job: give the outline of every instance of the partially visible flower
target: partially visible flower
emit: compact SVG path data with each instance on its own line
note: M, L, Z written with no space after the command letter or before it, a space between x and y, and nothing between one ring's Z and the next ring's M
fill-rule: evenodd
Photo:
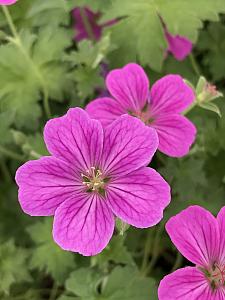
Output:
M192 50L192 48L193 46L191 41L185 37L184 37L177 35L175 36L169 33L167 29L165 29L165 35L168 43L168 47L167 51L171 53L176 59L180 61L186 58L186 56L188 56Z
M0 5L11 5L17 2L17 0L0 0Z
M69 110L65 116L50 120L45 127L44 136L47 147L52 156L42 158L38 160L27 162L17 170L16 181L19 187L19 201L24 212L33 216L45 216L54 215L53 235L54 239L63 249L78 252L84 255L95 255L104 249L108 243L113 233L115 224L115 215L123 221L136 227L143 228L155 225L162 219L164 208L170 203L170 188L163 178L153 169L146 167L157 149L158 143L157 135L154 129L146 128L140 120L126 115L119 118L104 130L100 122L90 118L86 112L78 108Z
M83 7L77 7L72 11L74 22L74 28L76 32L75 39L78 42L84 39L99 40L102 34L102 31L105 27L113 25L116 21L117 20L112 20L102 24L99 24L99 20L101 16L101 12L94 12L90 9L87 7L81 8Z
M120 116L127 113L142 120L147 126L155 128L159 137L159 150L169 156L178 157L186 155L195 138L196 130L194 125L185 117L180 114L191 105L195 97L193 90L189 87L179 75L168 75L160 79L154 84L149 93L149 81L143 69L138 64L130 63L123 68L114 70L109 73L106 79L106 85L113 98L106 97L97 99L91 102L87 105L86 110L93 118L101 121L103 126L107 126L114 120Z
M158 292L159 300L221 300L225 299L225 213L225 207L223 207L216 218L206 210L198 206L191 206L174 217L171 218L166 225L166 229L172 241L178 249L185 257L196 265L195 267L187 267L180 269L169 275L163 278L160 284Z

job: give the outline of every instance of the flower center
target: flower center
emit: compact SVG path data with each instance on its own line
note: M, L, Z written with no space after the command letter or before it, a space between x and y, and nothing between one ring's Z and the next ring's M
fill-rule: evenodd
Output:
M224 286L225 284L225 266L219 266L218 264L214 264L212 268L209 271L207 275L208 278L210 282L211 287L214 289L219 288L217 287Z
M87 187L87 189L89 192L94 191L100 192L104 191L105 182L103 177L102 176L102 172L94 167L91 167L90 170L86 170L86 174L81 174L82 179L82 183Z
M148 106L148 105L147 103L141 111L134 111L136 112L130 111L128 112L130 115L138 118L144 123L147 125L152 123L154 120L153 116L151 114L150 110Z

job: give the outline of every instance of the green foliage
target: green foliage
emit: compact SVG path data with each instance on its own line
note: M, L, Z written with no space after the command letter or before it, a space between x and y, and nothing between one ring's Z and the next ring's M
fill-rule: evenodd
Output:
M141 278L136 268L132 267L123 267L117 266L107 277L100 273L96 270L92 269L80 269L72 273L69 278L66 282L66 290L71 293L75 295L80 297L80 300L126 300L145 300L149 299L149 297L153 300L157 299L156 287L153 279L149 278ZM64 295L58 300L78 299L74 297L71 297Z
M164 225L169 218L190 205L201 205L215 214L224 205L225 193L225 117L224 86L225 68L224 58L225 48L224 38L225 32L225 0L139 0L109 0L19 0L16 4L8 7L10 22L5 16L0 5L0 243L0 299L7 300L19 299L46 300L156 300L159 281L176 265L176 251L164 229ZM15 170L25 161L49 155L43 139L43 129L46 122L51 117L61 116L71 107L79 106L83 107L105 90L105 82L102 75L105 65L110 69L120 67L127 63L137 61L141 64L149 76L151 85L159 78L167 74L180 74L195 89L196 97L194 104L185 114L197 127L197 138L189 154L183 158L170 158L158 152L150 165L158 170L172 186L172 200L165 212L163 221L157 226L142 230L129 226L117 219L115 233L107 247L99 255L89 258L62 250L52 239L52 221L50 217L42 219L31 217L22 212L18 199L18 191L14 181ZM104 29L101 38L97 41L84 40L78 43L74 39L74 21L71 15L71 10L78 5L91 7L95 12L102 12L99 24L117 18L117 23ZM163 18L169 32L188 37L194 44L192 55L180 62L174 59L171 55L165 56L167 45L161 20L159 16ZM180 261L180 267L186 266L186 261Z
M177 0L173 1L153 0L155 1L145 0L138 1L132 0L127 0L123 1L117 0L112 2L112 6L106 10L105 19L124 18L113 27L111 31L115 31L115 42L113 38L112 40L118 47L124 49L123 52L132 53L133 57L138 56L141 64L148 65L155 70L160 70L162 66L167 45L164 34L163 26L159 16L161 16L166 24L168 29L172 34L185 36L194 42L196 42L198 34L198 29L202 28L202 20L218 20L218 13L225 11L225 2L222 0L213 1L209 0L201 0L197 1L193 0L189 1L183 1ZM128 62L126 57L123 63ZM176 17L174 17L174 12L176 12ZM117 50L117 56L120 50ZM131 44L131 40L135 42Z
M28 252L24 249L15 246L14 242L13 240L9 240L9 241L0 245L0 279L1 277L0 284L0 292L9 293L10 286L14 283L18 283L22 281L30 281L31 279L30 275L27 270L28 269L24 268L25 265L27 260L28 254Z
M43 270L50 274L57 282L62 283L67 277L69 273L75 266L74 260L74 256L72 253L64 251L54 243L51 232L52 228L52 222L50 218L46 218L43 222L39 222L33 225L29 226L27 230L35 244L35 248L33 249L31 257L30 264L31 269L36 268L40 270Z
M220 23L212 23L208 25L207 31L203 31L200 36L199 49L200 49L206 52L203 60L204 64L207 68L209 68L214 80L220 80L225 78L225 71L224 73L225 65L224 59L225 47L225 43L224 39L225 33L225 25Z
M64 49L68 47L71 43L71 35L64 29L58 28L56 33L54 28L50 27L45 27L40 30L38 35L25 30L21 32L20 39L10 38L10 42L0 47L0 86L2 87L0 93L0 102L2 111L15 111L14 124L18 127L26 127L30 128L37 121L41 114L41 110L37 103L40 99L40 93L44 94L45 100L43 101L48 101L48 97L54 100L61 100L70 83L66 72L67 66L61 62Z
M130 264L134 264L134 262L131 255L126 248L124 244L125 236L114 236L111 241L109 245L98 255L93 257L92 260L92 264L94 265L98 265L102 266L103 269L105 265L105 264L109 262L110 261L117 263Z

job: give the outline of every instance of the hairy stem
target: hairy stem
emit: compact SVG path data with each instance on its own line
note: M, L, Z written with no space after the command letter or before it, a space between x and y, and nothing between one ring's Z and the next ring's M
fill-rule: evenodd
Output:
M152 252L152 256L151 260L149 264L146 268L143 273L144 275L148 275L152 270L154 267L159 255L158 246L161 239L161 235L164 228L164 222L161 222L158 227L156 232L153 247Z
M196 75L201 76L200 68L199 67L195 59L195 58L191 52L189 55L189 58L193 69L196 74Z
M40 72L27 52L22 43L19 35L16 28L8 9L6 6L2 6L2 9L6 19L9 27L14 38L8 38L8 40L15 44L19 50L20 50L27 60L32 68L34 73L39 81L43 92L43 100L44 108L47 118L51 118L51 113L49 103L48 90L46 86L45 81Z
M146 267L147 267L148 263L149 256L151 244L152 236L152 231L153 230L149 229L147 234L147 238L145 244L143 259L141 269L141 273L144 275Z

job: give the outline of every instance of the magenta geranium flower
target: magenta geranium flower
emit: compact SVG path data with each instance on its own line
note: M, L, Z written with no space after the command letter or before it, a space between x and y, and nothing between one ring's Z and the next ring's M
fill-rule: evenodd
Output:
M16 181L19 187L19 201L24 212L33 216L45 216L54 215L53 238L63 249L78 252L84 255L94 255L100 252L108 243L113 233L115 222L115 215L131 225L141 228L152 226L158 223L163 218L163 211L170 201L170 187L156 171L146 166L158 147L158 139L155 130L150 128L146 129L143 123L139 120L126 115L119 118L103 131L102 125L99 121L91 119L86 112L78 108L69 110L65 116L50 120L44 128L44 138L48 149L52 156L28 162L19 168L16 174Z
M0 5L11 5L17 2L17 0L0 0Z
M168 43L168 47L167 51L171 53L176 59L180 61L184 59L191 53L193 45L191 41L187 38L179 35L175 35L175 36L171 34L165 28L165 36Z
M102 31L105 27L113 25L116 21L117 20L111 20L102 24L99 24L99 20L101 16L101 12L94 12L87 7L82 8L78 7L72 11L74 22L74 28L76 32L75 40L78 42L84 39L86 39L99 40L102 34Z
M179 75L168 75L160 79L154 84L149 93L149 81L143 69L138 64L130 63L123 68L114 70L109 73L106 79L106 84L109 91L114 98L105 97L97 99L89 103L86 109L90 116L101 121L104 127L108 125L119 116L125 114L129 114L140 119L149 127L155 128L158 134L159 140L159 150L170 156L178 157L183 156L188 153L189 149L195 138L196 130L194 125L185 117L180 114L191 105L195 97L192 90Z
M206 210L198 206L191 206L174 217L169 220L166 226L167 231L172 241L181 253L189 260L197 266L193 267L186 267L178 270L167 276L161 281L158 292L159 300L221 300L225 299L225 213L225 207L223 207L216 218Z

